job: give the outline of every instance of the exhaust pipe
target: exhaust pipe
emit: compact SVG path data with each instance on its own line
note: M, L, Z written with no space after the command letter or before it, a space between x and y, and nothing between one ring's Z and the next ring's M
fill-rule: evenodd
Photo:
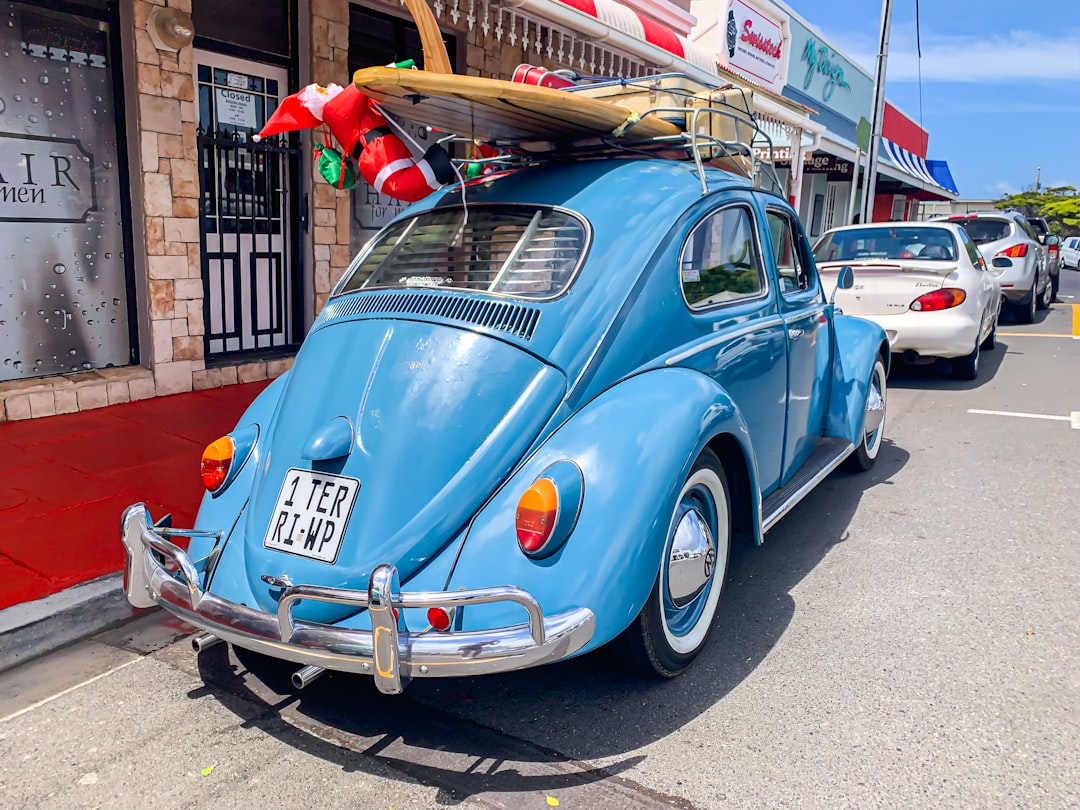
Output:
M326 672L324 668L312 665L308 665L295 672L291 677L291 681L294 687L299 690L307 687Z
M195 653L201 653L222 641L222 639L209 633L205 633L193 637L191 640L192 647Z

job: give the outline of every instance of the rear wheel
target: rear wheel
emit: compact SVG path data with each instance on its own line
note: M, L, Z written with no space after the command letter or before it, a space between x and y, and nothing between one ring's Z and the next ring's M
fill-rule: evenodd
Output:
M976 379L979 371L980 351L980 345L977 343L973 351L964 357L954 358L952 362L953 372L954 376L959 379L971 381Z
M996 335L997 319L995 318L991 329L987 336L982 342L981 347L984 350L993 350L996 346Z
M1032 324L1035 318L1037 293L1034 286L1028 301L1016 309L1016 317L1018 322L1024 324Z
M1051 276L1052 288L1051 302L1056 301L1058 297L1058 293L1060 288L1060 275Z
M648 599L640 614L613 645L624 661L643 673L663 677L674 677L686 669L702 650L711 631L726 573L731 537L730 501L727 481L721 462L711 450L705 449L698 458L682 488L671 520L658 575Z
M884 433L887 395L885 365L879 356L875 363L871 377L867 398L862 441L845 461L844 465L847 469L860 472L869 470L874 464L879 453Z

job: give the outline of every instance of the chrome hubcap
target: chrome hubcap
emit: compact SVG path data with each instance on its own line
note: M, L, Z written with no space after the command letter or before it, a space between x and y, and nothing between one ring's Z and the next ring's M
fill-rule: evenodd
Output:
M677 526L668 561L668 589L672 604L677 608L684 608L697 597L709 582L716 562L715 540L708 526L697 509L690 509L685 513Z

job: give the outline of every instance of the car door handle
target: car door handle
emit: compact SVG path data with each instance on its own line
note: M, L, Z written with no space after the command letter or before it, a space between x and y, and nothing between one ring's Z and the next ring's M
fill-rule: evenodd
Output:
M788 328L788 334L789 340L794 341L798 340L803 334L803 330L796 328Z

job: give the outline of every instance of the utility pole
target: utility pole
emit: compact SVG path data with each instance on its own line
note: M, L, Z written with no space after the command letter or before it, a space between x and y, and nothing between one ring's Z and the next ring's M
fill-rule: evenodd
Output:
M879 46L876 62L874 93L871 120L872 129L863 184L861 222L867 223L872 221L884 109L886 72L889 40L891 24L892 0L883 0Z
M1037 172L1035 184L1035 192L1038 193L1041 191L1041 166L1037 166Z

